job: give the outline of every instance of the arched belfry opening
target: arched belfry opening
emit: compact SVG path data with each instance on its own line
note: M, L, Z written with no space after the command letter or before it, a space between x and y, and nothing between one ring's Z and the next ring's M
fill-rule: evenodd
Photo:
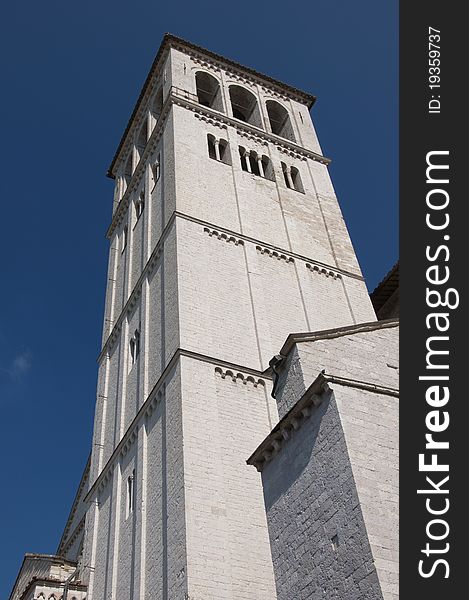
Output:
M296 142L295 136L288 111L283 106L277 102L272 100L267 100L266 106L272 133L278 135L291 141Z
M195 74L197 95L198 101L201 105L209 107L221 112L224 112L220 85L217 79L208 73L203 71L200 71Z
M126 185L127 186L128 186L131 180L133 171L132 154L132 152L130 152L125 165L124 172L124 178Z
M156 124L161 114L163 106L163 90L161 86L157 91L155 95L151 104L151 113Z
M139 155L139 157L141 157L145 149L148 137L148 126L146 118L145 118L144 122L139 132L136 145Z
M229 91L233 117L240 120L260 128L262 128L262 123L258 103L256 97L249 91L243 87L235 85L231 85Z

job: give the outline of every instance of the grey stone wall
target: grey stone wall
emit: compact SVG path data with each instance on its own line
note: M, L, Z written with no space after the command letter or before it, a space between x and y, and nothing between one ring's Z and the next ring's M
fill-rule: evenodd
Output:
M262 477L278 596L278 600L317 600L321 599L366 600L378 600L382 597L355 484L346 442L334 395L330 394L283 446L280 451L263 469Z

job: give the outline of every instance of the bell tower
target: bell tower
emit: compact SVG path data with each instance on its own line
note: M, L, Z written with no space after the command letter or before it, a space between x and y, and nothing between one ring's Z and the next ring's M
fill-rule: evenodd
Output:
M108 172L116 182L112 219L107 232L110 248L103 341L100 361L83 558L89 600L139 599L272 600L276 593L260 475L245 462L278 421L277 406L270 394L272 382L265 369L291 332L323 330L376 319L340 210L309 112L315 97L170 35L165 36Z

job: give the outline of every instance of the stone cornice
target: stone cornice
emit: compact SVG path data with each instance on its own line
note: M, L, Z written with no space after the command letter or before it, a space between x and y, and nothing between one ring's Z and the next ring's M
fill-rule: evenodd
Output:
M220 65L231 73L240 75L245 78L250 78L261 84L266 89L292 97L305 104L310 108L314 104L316 97L287 84L281 82L243 65L191 43L171 34L166 33L155 57L138 98L119 144L108 171L108 176L114 177L114 167L127 141L134 123L137 119L144 98L151 93L154 76L164 61L171 46L198 58L203 61L208 59L208 63Z
M312 383L303 395L284 417L283 417L247 460L247 464L255 466L258 471L261 471L266 462L270 461L278 452L286 441L290 438L293 432L300 428L306 418L310 416L313 408L320 405L323 401L325 392L330 391L327 385L328 380L322 372Z
M174 87L170 97L173 103L184 107L196 113L210 117L213 121L236 128L240 133L248 136L252 136L262 142L269 142L275 144L279 150L304 159L309 158L326 165L330 163L331 159L306 148L287 139L269 132L263 129L231 117L224 113L201 105L196 101L186 96L179 95Z
M399 319L392 319L368 322L326 330L315 332L293 333L288 336L279 354L285 358L291 350L295 344L305 342L312 342L324 339L329 339L349 335L383 329L397 327L399 326Z
M280 451L284 445L304 423L311 415L315 408L321 404L326 394L332 392L331 384L359 389L398 398L400 393L397 389L373 384L365 381L354 380L331 374L327 374L323 371L317 377L302 396L273 429L247 460L247 464L255 466L258 471L262 471L266 463L272 460Z
M97 360L100 362L106 353L113 345L120 331L126 314L132 310L141 294L141 288L145 279L152 271L163 250L165 239L176 218L183 219L201 225L206 233L211 233L221 240L234 241L235 245L242 245L246 242L252 243L264 250L264 254L286 257L287 262L292 262L296 259L304 262L307 269L320 273L324 273L336 280L344 276L363 281L363 277L356 274L312 259L266 243L254 238L215 225L180 212L174 211L169 218L155 247L141 273L120 313L103 345Z
M270 376L263 373L259 370L188 350L178 348L174 353L134 418L120 441L115 448L107 462L94 482L90 484L88 491L83 502L91 502L98 490L104 487L111 477L120 455L124 456L136 440L138 428L143 418L152 413L162 396L163 387L166 379L175 366L180 357L185 357L218 366L217 374L235 373L235 379L241 379L243 383L252 382L255 387L260 384L264 388L266 379L271 380Z

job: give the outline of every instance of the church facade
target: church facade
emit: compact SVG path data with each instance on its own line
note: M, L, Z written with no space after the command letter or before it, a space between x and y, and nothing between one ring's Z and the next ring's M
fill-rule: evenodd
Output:
M10 600L114 600L121 599L228 600L294 600L302 598L397 599L397 319L378 322L342 216L309 112L315 97L169 34L165 36L108 172L115 183L112 219L107 232L110 247L102 348L100 355L92 451L55 556L26 555Z

